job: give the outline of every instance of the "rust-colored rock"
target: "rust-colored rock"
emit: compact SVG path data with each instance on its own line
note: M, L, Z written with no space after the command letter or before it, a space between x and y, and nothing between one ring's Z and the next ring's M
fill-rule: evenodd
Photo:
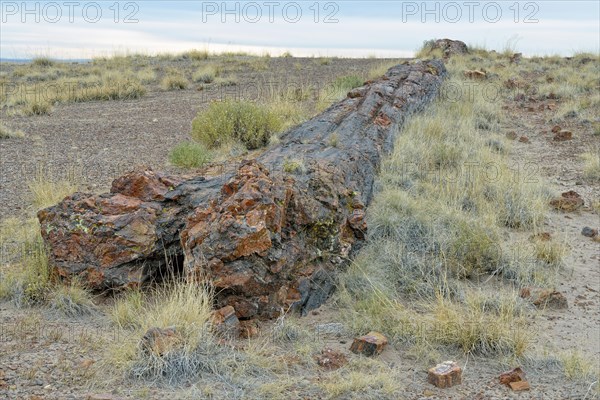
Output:
M500 383L506 385L508 385L513 382L526 381L526 375L524 371L519 367L517 367L509 371L503 372L499 377Z
M510 388L514 391L520 391L529 390L530 388L530 386L528 382L526 381L519 381L517 382L510 382L509 384Z
M507 139L512 140L513 140L517 139L517 135L515 131L511 131L506 134Z
M487 74L483 71L475 70L466 70L462 72L464 76L470 79L477 80L483 80L487 78Z
M565 296L560 292L550 289L543 289L526 287L521 289L520 293L520 297L530 300L535 306L539 308L562 309L568 309L568 302Z
M522 143L529 143L530 141L528 137L526 136L521 136L518 141Z
M180 338L174 327L163 328L154 327L147 330L140 342L140 347L143 352L148 353L152 353L156 355L161 356L173 349L180 342Z
M383 351L386 346L388 342L387 338L382 334L378 332L373 331L365 335L354 339L354 340L350 348L351 351L358 354L362 354L368 356L378 355Z
M75 276L92 289L120 288L137 285L177 272L194 279L210 280L216 289L216 307L233 306L239 319L272 318L289 309L307 312L321 305L333 290L335 273L350 260L363 243L367 229L363 208L370 203L377 172L383 156L392 151L396 134L408 115L419 111L435 98L446 73L443 63L438 60L394 66L381 78L353 91L353 95L333 105L322 114L294 128L282 136L279 144L268 149L256 159L229 166L218 176L169 176L147 169L136 170L115 180L110 193L99 195L76 193L55 206L39 212L42 236L48 247L50 264L64 278ZM293 173L285 172L284 164L294 159L301 160L304 168ZM336 139L336 146L330 146L332 136Z
M533 241L544 241L544 242L552 240L552 236L550 232L540 232L530 236L529 239Z
M508 79L503 83L503 84L505 88L510 89L517 89L526 90L530 88L530 84L527 82L523 80L516 77L512 77Z
M550 205L555 209L568 212L572 211L576 211L584 205L584 201L580 195L576 191L570 190L572 191L563 192L560 198L557 198L550 201Z
M562 129L559 125L555 125L551 130L552 133L557 133L561 131Z
M246 320L240 321L240 337L245 339L252 338L258 336L259 332L259 324L258 320L255 319L251 320Z
M554 141L564 141L571 140L572 138L572 132L566 130L562 130L560 131L555 133L554 137L553 138Z
M458 364L452 361L446 361L428 370L428 382L433 385L439 388L448 388L462 383L462 369L458 365Z
M240 334L241 328L239 319L237 318L235 309L231 306L226 306L213 312L211 317L211 321L213 328L219 336L233 337L238 337Z
M330 370L334 370L338 369L347 364L347 359L345 355L341 353L330 348L326 348L321 351L322 352L314 357L318 365L325 369Z

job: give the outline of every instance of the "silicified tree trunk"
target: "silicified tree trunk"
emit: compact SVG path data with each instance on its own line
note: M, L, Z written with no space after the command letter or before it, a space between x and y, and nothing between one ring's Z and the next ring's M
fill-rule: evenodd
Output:
M76 193L55 206L38 212L43 237L49 248L51 265L64 277L78 276L92 288L120 287L139 284L164 273L168 264L181 265L190 278L211 280L216 288L218 306L231 305L239 318L271 318L290 308L307 311L321 305L333 289L335 272L347 262L366 238L365 208L372 198L374 181L383 156L392 150L396 135L407 117L425 107L437 94L446 72L442 61L429 61L392 67L381 79L351 91L346 98L319 115L286 133L278 145L268 149L255 160L245 161L234 171L215 177L192 176L171 177L147 169L130 173L114 180L110 193L98 196Z

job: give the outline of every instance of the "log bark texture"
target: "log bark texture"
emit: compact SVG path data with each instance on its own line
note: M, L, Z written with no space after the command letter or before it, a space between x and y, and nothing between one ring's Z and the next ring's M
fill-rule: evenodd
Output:
M109 193L98 195L75 193L57 205L38 212L43 237L48 247L51 265L64 278L77 277L92 288L99 289L138 285L165 273L169 266L179 266L190 279L210 279L216 289L218 307L232 305L240 319L271 318L291 308L306 312L321 305L332 291L335 274L353 255L366 238L365 208L371 201L375 179L383 156L391 151L396 137L407 117L421 110L436 97L446 72L442 62L435 60L394 66L381 78L349 92L347 97L319 115L287 132L277 145L268 149L256 159L245 161L235 168L218 176L170 176L147 169L134 171L116 179Z

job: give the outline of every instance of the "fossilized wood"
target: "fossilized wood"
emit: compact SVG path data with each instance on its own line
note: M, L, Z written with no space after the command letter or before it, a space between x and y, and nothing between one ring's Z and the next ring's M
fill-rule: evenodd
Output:
M99 289L137 285L165 273L168 265L180 266L190 278L211 280L216 288L218 306L232 305L240 319L275 317L283 309L294 308L304 311L319 307L333 289L335 272L348 261L364 240L366 232L365 209L373 194L373 187L382 157L392 150L397 133L408 116L423 109L437 94L446 72L442 62L435 60L393 67L382 78L351 91L346 98L312 119L288 131L277 145L268 149L255 160L244 161L234 170L215 177L201 176L167 176L149 169L134 171L115 180L110 193L99 195L77 193L64 199L61 203L38 213L44 239L49 248L50 262L58 273L67 278L77 276L91 287Z

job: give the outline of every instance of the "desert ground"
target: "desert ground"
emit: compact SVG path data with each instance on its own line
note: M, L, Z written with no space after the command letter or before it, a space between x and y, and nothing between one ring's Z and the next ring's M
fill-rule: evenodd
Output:
M119 56L82 63L64 63L42 59L25 64L0 64L1 137L0 142L0 319L0 398L15 399L433 399L596 399L600 397L600 112L599 55L577 54L572 57L522 57L471 47L468 53L443 59L449 72L437 101L408 119L382 165L372 203L367 207L368 241L348 267L338 273L336 290L325 304L303 316L287 312L272 320L262 320L244 337L221 337L210 329L211 292L185 283L163 282L138 289L97 292L76 281L66 284L54 276L40 237L36 213L76 191L104 194L115 178L141 165L184 176L209 174L258 155L279 141L280 133L311 118L366 81L377 80L394 64L419 62L406 60L277 57L194 52L157 56ZM249 150L233 139L214 146L193 135L192 121L226 99L261 105L279 119L267 146ZM184 334L165 353L141 353L139 343L149 327L165 328L174 325ZM428 369L448 359L462 367L462 384L442 389L428 383ZM381 354L369 357L349 351L354 339L371 331L381 332L390 341ZM498 381L501 373L517 366L525 371L530 390L516 391ZM127 80L127 93L111 93L108 83ZM561 193L574 191L581 197L572 204L561 202ZM441 57L440 53L424 47L419 58ZM410 229L423 226L429 237L415 236ZM439 177L447 173L460 179L448 183ZM323 361L323 349L331 349L333 360ZM457 243L470 248L467 255L456 249ZM405 175L405 165L417 166ZM492 255L491 245L503 251ZM74 92L63 88L76 83Z

